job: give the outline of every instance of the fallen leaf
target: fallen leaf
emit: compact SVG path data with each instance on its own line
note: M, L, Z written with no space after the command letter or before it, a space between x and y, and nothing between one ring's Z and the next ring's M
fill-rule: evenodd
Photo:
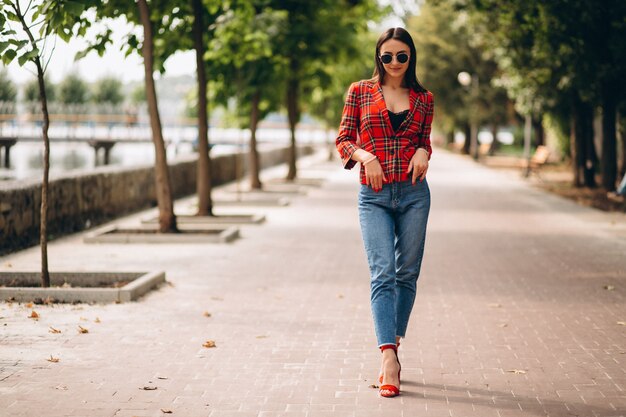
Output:
M610 291L612 291L616 288L612 285L604 285L603 287L604 289Z
M141 387L138 389L145 390L157 390L157 387L155 386L143 386L145 387Z
M96 323L101 323L101 319L100 321L99 317L96 317L94 321Z
M51 355L49 359L46 360L53 363L55 363L59 362L60 359L59 358L55 358Z
M166 380L169 378L165 376L157 376L157 379Z
M161 409L161 412L165 414L172 414L173 412L171 410L167 409Z
M338 294L338 298L341 299L345 298L344 297L344 295L342 294Z
M626 322L624 321L618 321L617 324L622 326L626 326Z
M207 312L209 311L204 311L203 314L203 316L207 317L211 317L211 313Z
M62 333L61 332L61 331L51 326L49 328L49 333L56 334Z
M66 385L60 384L55 387L55 389L60 390L68 390L68 387Z
M79 320L82 321L88 321L88 319L83 317L80 317Z
M40 317L38 313L33 310L31 313L32 314L28 317L34 319L38 319Z
M89 330L88 329L83 327L79 325L78 328L78 332L82 334L89 333Z
M30 302L26 304L25 305L26 308L31 308L33 307L33 303L32 302Z
M506 323L502 323L498 325L500 326L499 327L503 328L508 327L508 324Z
M379 386L375 384L371 384L370 386L369 384L369 388L375 389L379 389Z
M214 296L215 297L211 297L211 299L218 301L223 301L223 298L222 297Z
M507 370L506 372L518 374L526 374L526 372L525 370L515 369L510 369L512 370Z
M212 348L216 347L216 346L215 342L211 340L207 340L204 344L203 342L203 347L208 348Z
M502 306L501 304L497 303L492 303L488 304L489 307L494 308L501 308Z
M269 337L266 335L260 335L255 337L258 339L263 339Z
M8 262L7 261L4 265L7 267L10 267L8 268L12 267L12 264Z

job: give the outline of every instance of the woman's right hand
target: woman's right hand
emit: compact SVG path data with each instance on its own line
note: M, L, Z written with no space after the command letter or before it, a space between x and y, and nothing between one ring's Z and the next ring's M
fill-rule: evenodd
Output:
M377 158L376 158L364 164L365 169L366 183L369 187L370 185L375 192L381 191L383 183L387 181L387 180L383 172L382 166Z

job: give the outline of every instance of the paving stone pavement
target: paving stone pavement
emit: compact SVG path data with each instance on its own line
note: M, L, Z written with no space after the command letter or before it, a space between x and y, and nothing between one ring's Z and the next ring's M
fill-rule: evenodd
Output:
M622 215L610 215L581 207L529 187L515 175L490 170L461 157L437 151L429 170L432 204L423 269L408 334L399 352L402 365L402 395L393 399L380 398L370 385L376 383L380 354L376 349L370 312L368 271L359 231L356 204L358 173L311 157L300 165L302 176L325 176L327 181L304 196L293 197L291 206L254 209L267 215L265 225L241 227L242 238L232 244L83 244L81 234L58 239L48 247L51 269L136 271L162 269L170 283L134 303L106 305L64 305L34 306L40 320L28 319L31 309L19 303L0 303L0 416L55 416L324 417L411 417L626 416L626 218ZM0 258L0 270L39 269L38 247ZM215 349L201 346L209 339L216 341ZM228 208L225 212L247 212L251 209ZM78 333L78 325L88 329L87 334ZM280 169L265 174L283 175ZM51 325L62 333L49 333Z

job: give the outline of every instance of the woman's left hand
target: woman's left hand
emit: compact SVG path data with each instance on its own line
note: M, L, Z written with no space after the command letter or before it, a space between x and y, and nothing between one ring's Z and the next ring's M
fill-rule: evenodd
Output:
M408 166L407 173L412 172L412 184L415 185L417 178L421 182L425 178L428 168L429 164L428 159L428 152L422 148L418 148L413 156L410 161Z

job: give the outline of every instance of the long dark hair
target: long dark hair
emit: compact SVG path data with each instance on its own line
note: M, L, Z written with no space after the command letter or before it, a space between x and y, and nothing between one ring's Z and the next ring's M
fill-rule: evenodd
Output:
M380 49L383 43L384 43L390 39L394 39L402 42L409 46L410 52L409 66L404 76L404 85L410 89L419 92L423 92L427 91L418 80L416 74L416 49L411 36L404 28L397 27L395 28L391 28L382 33L377 42L375 53L375 67L373 75L373 79L381 83L384 81L385 70L383 64L380 59Z

